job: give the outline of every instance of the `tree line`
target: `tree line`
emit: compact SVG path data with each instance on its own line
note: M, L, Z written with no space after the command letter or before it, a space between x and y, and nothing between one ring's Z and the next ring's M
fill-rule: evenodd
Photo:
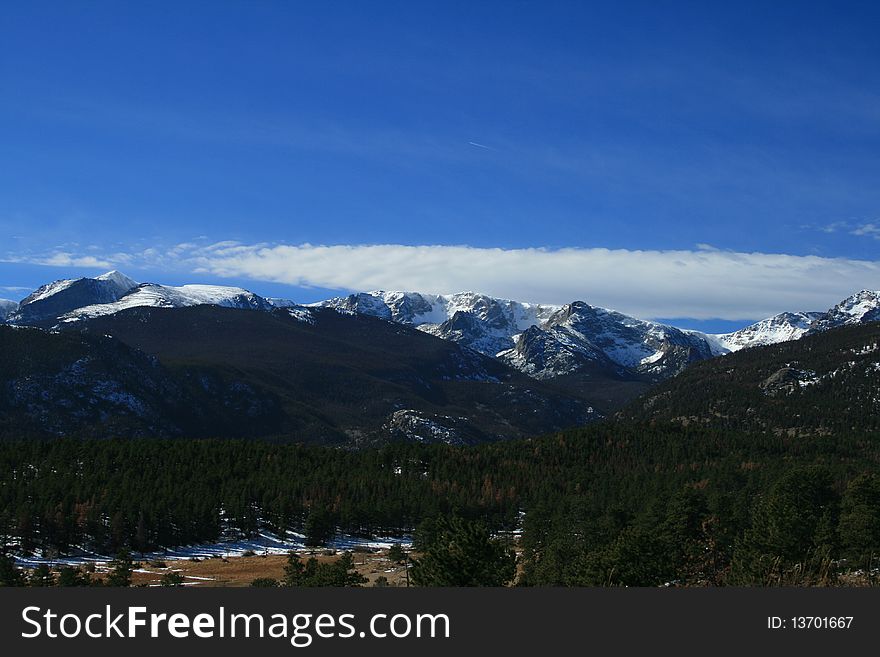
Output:
M0 443L0 542L10 554L64 555L80 548L108 555L124 550L139 552L254 535L258 530L305 532L310 543L321 544L340 531L360 536L412 533L434 536L441 544L468 544L467 540L448 540L457 522L477 523L492 534L523 528L520 584L535 585L783 584L832 582L843 570L875 570L880 552L880 486L877 479L880 437L867 433L798 439L793 437L635 423L602 424L543 438L470 447L400 444L356 451L251 441L203 440L63 440ZM458 557L438 548L424 566L425 581L443 581L450 564L494 553L502 571L510 570L506 550L486 547L472 532L469 544L483 546ZM331 573L306 573L302 577L331 578Z

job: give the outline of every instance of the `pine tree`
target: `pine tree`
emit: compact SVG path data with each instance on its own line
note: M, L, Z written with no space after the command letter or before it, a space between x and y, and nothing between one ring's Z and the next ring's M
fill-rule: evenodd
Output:
M319 506L311 510L306 521L304 529L305 539L305 544L312 547L325 545L330 541L334 534L335 529L332 515L324 508Z
M68 566L60 567L57 583L58 587L67 587L90 586L92 583L90 574L87 572L82 572L76 568Z
M407 557L406 553L402 547L399 543L395 543L390 546L388 552L388 557L391 562L398 564L404 561Z
M413 562L412 574L414 583L420 586L504 586L514 579L516 572L516 555L501 540L493 539L483 523L465 520L457 515L446 518L442 517L427 524L422 532L417 532L416 543L423 552L423 556Z
M184 578L179 573L175 572L169 572L164 574L160 581L160 585L163 587L182 587L184 582Z
M16 568L14 558L4 551L0 553L0 586L19 587L25 585L25 579L21 571Z
M284 585L292 587L357 587L369 580L355 571L352 553L348 552L332 563L322 563L312 556L305 564L296 553L292 552L288 554L288 563L284 569L285 574Z
M54 586L56 582L55 577L51 570L47 564L39 564L31 573L29 579L29 585L32 587L49 587Z
M279 580L272 578L255 578L251 583L251 587L272 588L280 586Z
M730 583L741 585L795 584L815 583L826 577L831 554L835 547L835 532L837 512L837 500L828 471L818 465L791 470L774 483L768 495L759 500L754 511L752 524L737 543L732 564Z
M119 552L114 560L110 562L111 569L106 578L105 582L107 586L122 587L127 587L131 586L133 569L133 562L129 550L123 550Z
M875 567L880 557L880 477L873 474L863 474L850 482L842 498L839 530L842 554L851 561L854 567L868 569Z

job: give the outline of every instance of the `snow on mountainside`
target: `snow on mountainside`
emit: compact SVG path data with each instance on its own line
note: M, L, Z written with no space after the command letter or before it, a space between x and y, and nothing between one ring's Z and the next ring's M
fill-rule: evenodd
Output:
M785 312L731 333L713 335L642 320L577 301L562 307L519 303L468 292L454 295L430 295L411 292L390 292L380 291L339 297L312 305L330 307L345 312L367 314L391 321L414 325L421 330L491 355L536 378L545 379L574 374L590 375L599 372L616 377L638 377L656 380L677 374L690 363L746 348L797 339L808 333L837 326L880 319L880 292L861 291L826 312Z
M58 280L40 287L30 295L21 301L21 305L23 306L47 300L75 287L90 284L94 289L98 290L97 295L110 296L120 296L139 283L114 270L93 278L66 279Z
M722 349L733 352L745 348L773 344L786 341L799 339L808 331L813 323L825 315L820 312L784 312L756 323L732 333L711 335L707 337L715 340Z
M8 316L18 309L19 303L14 301L5 299L0 299L0 322L5 322Z
M558 306L532 304L496 298L471 292L448 295L437 295L395 291L375 291L331 299L311 305L333 308L339 311L370 315L394 322L411 325L427 333L457 342L484 354L492 356L513 347L517 334L546 320L557 310Z
M11 302L0 306L0 320L13 324L50 327L60 322L68 323L116 313L132 307L157 307L170 308L205 305L269 311L277 307L286 308L301 321L311 321L310 313L304 307L287 300L277 299L271 301L242 288L229 286L201 285L166 286L153 283L139 283L117 271L112 271L93 278L64 279L40 287L18 304Z
M62 315L87 305L115 302L138 283L115 270L94 278L64 279L42 286L20 302L18 309L7 317L8 322L18 324L37 324L50 321Z
M406 325L494 357L534 377L544 379L577 374L582 378L609 377L628 380L656 381L676 374L692 362L755 346L775 344L834 327L880 320L880 292L863 290L824 312L785 312L731 333L711 335L643 320L578 301L562 306L518 302L471 292L442 295L397 291L379 291L353 294L303 306L287 299L265 298L239 287L204 285L169 286L137 282L115 270L97 277L59 280L39 288L20 303L0 301L0 321L18 325L50 326L113 314L134 306L171 308L204 305L269 311L281 307L301 322L314 322L312 308L325 307L344 313L363 314Z
M61 292L68 288L75 283L83 279L62 279L42 286L29 295L29 296L22 300L21 304L27 304L41 301Z
M266 297L265 300L274 307L279 308L288 308L292 307L297 308L301 307L301 305L289 299L281 298L270 297Z
M519 336L514 348L498 355L501 360L541 380L598 369L621 376L643 375L653 378L663 378L679 372L690 362L711 357L714 352L704 335L652 322L636 319L611 310L592 306L582 302L574 302L563 307L541 325L530 329Z
M874 321L880 321L880 291L863 290L849 297L824 312L784 312L731 333L706 336L715 341L723 350L734 351L745 348L773 344L798 339L809 333L814 333L842 326L858 324Z
M391 321L408 324L432 335L457 342L488 355L492 355L534 377L544 379L596 369L620 377L643 374L652 378L677 372L688 362L716 354L709 339L700 334L637 319L612 311L576 302L563 307L524 303L468 292L450 295L431 295L412 292L377 291L334 298L314 305L333 308L339 311L371 315Z
M119 299L113 302L90 305L77 309L60 317L62 322L70 322L113 314L129 308L138 307L151 307L170 308L205 305L258 310L271 310L274 306L261 297L242 288L210 285L186 285L178 287L167 286L151 283L145 283L135 288Z
M113 270L101 275L97 276L95 280L104 281L113 286L121 293L123 293L137 286L138 282L116 270Z
M811 332L821 331L841 326L865 323L872 321L880 321L880 291L863 290L847 298L831 308L809 328Z

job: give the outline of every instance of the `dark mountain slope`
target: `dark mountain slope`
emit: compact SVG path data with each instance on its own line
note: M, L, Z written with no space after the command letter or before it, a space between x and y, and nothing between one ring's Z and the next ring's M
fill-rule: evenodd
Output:
M817 435L880 430L880 323L873 323L833 329L794 341L750 349L694 364L678 376L657 386L619 414L621 418L664 423L695 424L728 429L792 435Z
M109 335L156 358L190 387L201 387L209 395L218 380L226 386L243 385L279 405L282 420L272 433L299 441L362 444L401 438L432 442L468 443L524 436L583 424L597 416L586 401L534 380L493 359L414 329L364 316L347 315L324 309L264 312L199 306L179 309L136 308L78 323L69 328L95 335Z
M155 359L118 341L101 335L55 334L36 329L18 329L0 326L0 438L75 436L190 436L237 435L249 430L267 432L279 429L280 413L272 397L258 396L252 388L231 385L214 375L206 375L204 385L197 386L176 376Z

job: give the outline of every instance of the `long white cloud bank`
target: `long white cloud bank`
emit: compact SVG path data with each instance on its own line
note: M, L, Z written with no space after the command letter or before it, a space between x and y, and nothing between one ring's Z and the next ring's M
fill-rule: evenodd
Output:
M410 290L438 293L472 290L499 297L554 303L582 300L641 317L674 317L738 319L763 317L785 310L822 310L862 288L880 289L880 261L759 253L739 253L709 249L668 251L589 249L506 249L453 246L359 245L354 246L274 245L248 245L221 243L198 248L189 254L199 270L223 277L239 277L290 284L362 291L378 289Z
M47 265L189 272L195 282L203 282L204 275L351 291L402 290L435 293L473 291L516 300L560 304L581 300L643 318L758 319L786 310L824 310L841 299L862 289L880 290L880 261L780 254L727 252L707 247L691 250L612 250L600 248L539 249L509 249L438 245L291 245L221 242L209 245L187 242L166 250L156 247L134 252L101 253L95 246L80 253L60 249L48 254L8 256L5 261ZM295 289L289 295L298 301Z

